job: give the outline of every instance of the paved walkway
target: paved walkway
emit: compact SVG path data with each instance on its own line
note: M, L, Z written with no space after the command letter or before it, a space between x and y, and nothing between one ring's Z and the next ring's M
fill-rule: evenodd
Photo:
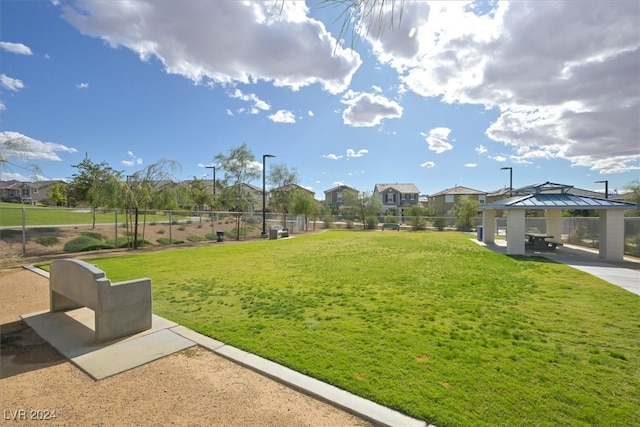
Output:
M610 261L599 258L599 251L574 245L565 244L554 251L539 251L527 250L526 255L542 256L555 261L583 271L615 285L619 286L635 294L640 296L640 258L625 256L622 261ZM493 244L486 244L473 239L473 241L498 253L506 254L506 241L502 240L498 240Z

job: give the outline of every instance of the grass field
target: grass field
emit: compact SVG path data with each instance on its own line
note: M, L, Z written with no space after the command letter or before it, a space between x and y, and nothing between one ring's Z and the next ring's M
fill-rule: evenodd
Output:
M93 260L114 281L146 276L153 279L154 309L156 313L205 334L439 426L585 426L590 425L623 426L640 425L640 297L582 272L541 258L510 257L494 253L470 241L470 236L454 232L398 233L333 231L282 240L178 250Z

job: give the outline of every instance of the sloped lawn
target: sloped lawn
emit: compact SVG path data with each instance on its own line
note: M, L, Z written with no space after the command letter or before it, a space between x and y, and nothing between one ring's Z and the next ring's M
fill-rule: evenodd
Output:
M205 334L439 426L590 425L623 426L640 425L640 297L574 269L544 259L500 256L470 241L470 236L452 232L394 233L347 231L330 232L281 240L188 249L93 260L114 282L145 276L153 278L154 312Z

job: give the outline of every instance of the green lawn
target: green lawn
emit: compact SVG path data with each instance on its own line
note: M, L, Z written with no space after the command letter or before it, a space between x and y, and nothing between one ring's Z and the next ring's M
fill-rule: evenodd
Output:
M0 226L22 226L22 212L24 207L25 213L25 219L27 227L33 226L52 225L74 225L83 224L90 225L93 221L93 215L90 210L86 208L80 209L72 209L49 207L42 207L26 205L22 205L14 203L0 203ZM114 224L116 219L114 211L108 211L105 213L99 210L96 214L96 223L101 224ZM147 215L147 221L169 221L168 215L154 212L153 215ZM118 212L118 223L124 223L125 217L124 212ZM174 215L171 219L182 219L184 212L179 215ZM144 220L141 214L139 221Z
M282 240L177 250L93 260L114 282L146 276L153 279L154 312L214 338L272 360L438 426L534 426L581 425L620 426L640 425L640 297L579 271L541 258L510 257L494 253L470 241L470 236L453 232L397 233L334 231Z

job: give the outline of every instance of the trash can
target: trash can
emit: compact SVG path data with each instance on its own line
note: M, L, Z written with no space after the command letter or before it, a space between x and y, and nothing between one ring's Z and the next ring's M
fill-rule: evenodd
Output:
M218 231L216 232L217 238L217 242L223 242L224 240L224 231Z
M483 241L483 226L478 226L476 227L477 231L477 240L479 241Z
M269 240L278 239L278 234L279 228L275 226L271 226L269 230Z

